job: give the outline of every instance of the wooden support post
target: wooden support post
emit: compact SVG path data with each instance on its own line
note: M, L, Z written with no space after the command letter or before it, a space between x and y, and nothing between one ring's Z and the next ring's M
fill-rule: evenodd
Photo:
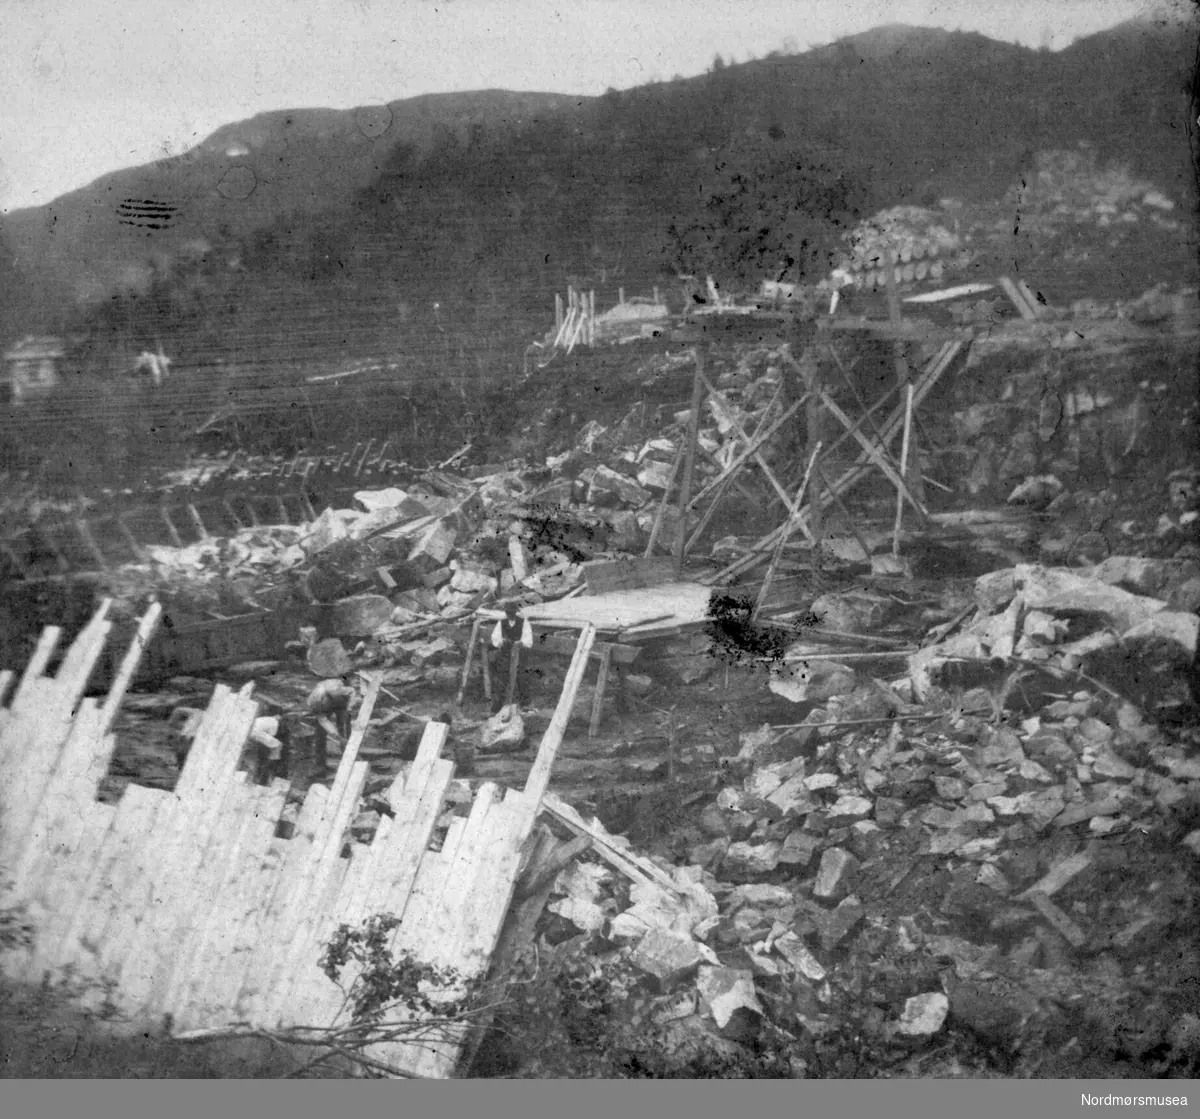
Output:
M235 531L241 531L245 526L236 512L232 504L227 498L222 498L221 504L230 520Z
M910 382L906 387L906 406L899 474L903 480L907 473L911 429L913 388ZM904 502L903 494L897 489L896 510L893 534L892 551L893 555L899 555L899 540L902 523Z
M368 458L375 441L373 437L367 441L366 446L360 459L354 471L356 477L360 476Z
M286 506L281 496L277 495L274 499L278 515L280 519L277 523L284 524L288 523L288 518Z
M679 517L675 554L675 577L681 579L686 547L686 519L694 469L700 419L700 410L703 404L705 379L704 374L704 350L698 347L694 352L696 367L694 375L691 407L681 486L678 505Z
M602 708L612 660L612 646L606 646L601 654L597 683L594 695L588 732L588 737L593 740L598 733L602 717Z
M769 565L752 614L752 621L756 621L768 597L770 586L776 573L785 546L790 537L808 485L809 479L821 450L819 441L814 447L802 480L794 498L787 509L786 519L782 524L775 550Z
M903 325L900 301L896 287L896 272L897 261L894 253L890 252L887 272L889 321L899 336ZM911 377L902 339L898 336L892 340L897 374L897 382L903 391L911 384ZM924 492L920 474L917 447L912 445L912 460L914 468L906 478L905 483L911 492L922 498Z
M85 548L102 570L108 570L109 565L106 558L97 543L86 520L78 517L75 522L76 531Z
M208 539L210 535L202 519L198 510L194 504L187 504L186 510L193 524L199 533L202 540Z
M512 705L514 702L520 668L521 646L519 642L513 642L510 654L510 660L508 682L505 701L506 705Z
M473 623L465 659L459 688L456 697L456 705L461 708L469 682L469 676L476 648L479 641L482 623L482 619L476 618Z
M541 803L548 786L551 770L571 716L596 635L595 625L588 623L583 628L553 717L540 745L524 789L524 795L530 807L535 808ZM528 826L531 830L536 815L531 811Z
M623 286L619 286L618 293L618 305L623 305L625 302L625 290Z
M667 485L655 516L643 558L647 559L651 558L658 539L662 524L686 449L686 443L682 441L676 451Z

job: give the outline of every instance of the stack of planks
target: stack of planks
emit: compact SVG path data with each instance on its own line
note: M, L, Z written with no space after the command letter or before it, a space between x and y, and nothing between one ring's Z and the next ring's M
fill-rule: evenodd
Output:
M381 683L371 679L332 786L311 786L290 839L276 833L289 788L283 780L258 787L237 767L258 710L250 683L237 692L217 684L174 792L128 785L115 807L95 799L113 751L112 719L160 616L157 604L146 613L105 702L81 698L111 626L106 601L68 651L54 677L43 675L60 635L52 626L45 633L7 708L0 708L0 869L9 881L0 905L25 905L35 934L31 948L11 951L2 962L8 974L31 981L66 970L110 989L109 996L130 1023L155 1026L169 1016L177 1035L243 1024L265 1028L325 1028L348 1023L344 992L316 966L323 947L339 923L356 927L368 916L388 913L400 919L392 947L425 962L456 969L464 982L486 972L512 897L523 849L529 839L595 638L594 628L584 627L560 700L524 790L505 790L486 782L477 791L468 817L453 819L440 851L428 849L453 773L453 763L439 757L448 728L428 723L415 759L387 793L395 818L384 817L371 843L346 842L369 769L357 757ZM452 1076L465 1034L443 1031L428 1040L374 1045L370 1054L408 1076ZM0 674L0 702L13 680Z

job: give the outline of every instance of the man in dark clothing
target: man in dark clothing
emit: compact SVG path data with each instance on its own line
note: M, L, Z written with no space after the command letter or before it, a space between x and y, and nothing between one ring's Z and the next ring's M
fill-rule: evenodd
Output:
M495 649L509 652L508 698L503 698L497 688L493 701L493 713L506 704L514 701L521 706L527 706L529 701L527 670L520 666L521 651L531 649L533 644L533 632L529 622L519 616L517 603L508 601L505 605L505 618L498 622L492 634L490 643ZM503 656L500 661L502 666L506 663Z

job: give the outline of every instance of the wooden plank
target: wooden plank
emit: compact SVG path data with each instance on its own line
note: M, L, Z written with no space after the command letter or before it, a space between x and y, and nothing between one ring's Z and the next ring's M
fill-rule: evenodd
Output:
M575 598L547 602L526 607L522 615L533 624L543 627L579 628L589 624L601 632L628 635L639 627L648 627L655 623L668 621L672 624L702 622L707 614L709 589L698 582L674 582L660 586L594 596L582 595Z
M484 900L481 894L504 886L502 882L490 881L480 886L479 869L490 866L511 825L497 800L497 786L487 782L479 789L468 820L456 817L441 856L431 854L423 864L404 923L399 928L393 945L424 962L462 971L470 933L463 912L477 912ZM389 1063L414 1070L433 1040L423 1040L416 1043L380 1046ZM432 1001L454 996L454 991L430 992ZM425 1070L418 1075L438 1075Z
M153 839L171 808L169 794L130 785L123 796L99 859L106 864L93 888L87 896L87 909L78 928L72 927L63 943L64 952L73 947L72 940L75 936L80 950L62 963L74 963L84 976L117 978L122 956L137 947L136 933L145 915L149 897L145 889L159 854ZM131 794L133 799L123 814L124 801Z
M306 856L308 863L304 873L309 876L328 872L331 858L336 858L340 853L344 835L357 803L368 768L368 763L358 762L357 757L380 686L381 674L376 673L372 678L343 753L331 790L318 818L314 822L311 847Z
M466 653L459 687L455 702L460 708L464 700L469 681L470 671L477 646L479 642L482 619L477 618L473 621L471 633Z
M369 763L356 760L381 685L382 673L374 673L358 712L340 763L328 801L314 831L304 873L309 894L318 894L327 889L338 866L345 833L352 819L369 771ZM321 977L313 962L306 963L306 955L318 930L318 916L292 909L294 932L281 943L272 962L267 984L271 1000L265 1012L267 1022L284 1021L308 1002L307 990Z
M40 975L43 968L56 968L74 958L78 947L78 933L68 936L69 931L85 918L88 892L99 878L100 870L97 860L111 830L118 807L90 802L80 811L81 837L70 860L65 860L54 882L54 892L61 901L50 909L39 930L38 956L34 961L34 973Z
M156 631L162 615L162 604L154 601L140 620L139 625L118 671L111 685L102 711L103 721L103 733L107 733L111 727L123 698L144 653Z
M1035 318L1039 319L1043 317L1045 313L1044 301L1039 300L1038 296L1031 290L1028 284L1023 278L1017 281L1018 289L1028 305Z
M22 699L35 680L39 679L44 671L62 635L61 627L49 626L43 629L33 653L27 664L12 700L12 708L16 709L21 705Z
M264 897L257 923L257 937L245 959L236 1006L238 1018L263 1024L274 994L271 986L272 960L281 942L294 928L293 912L302 905L306 884L303 877L309 865L309 853L317 827L324 812L331 791L324 785L314 784L310 788L301 809L292 838L278 844L279 867L272 880L273 890Z
M646 558L628 558L611 561L593 561L582 566L589 594L597 595L633 589L648 588L673 581L674 564L667 556Z
M194 885L219 826L226 822L234 790L246 777L235 768L257 713L257 705L244 693L229 696L222 705L222 718L208 742L199 741L206 728L203 722L187 764L197 752L209 761L196 785L180 793L187 766L176 789L176 808L164 823L167 833L161 840L159 858L150 886L151 911L141 930L140 945L123 959L120 976L123 996L129 1005L161 1012L164 976L176 951L181 929L190 915Z
M514 890L515 903L510 908L501 929L491 963L487 985L481 995L484 1005L494 1006L500 1002L510 974L518 959L532 942L535 926L547 903L557 874L584 849L580 844L591 846L588 836L560 844L546 827L539 825L526 846L530 849L528 859L522 861ZM491 1026L495 1012L489 1012L473 1024L458 1060L459 1069L469 1069L481 1043ZM560 855L568 850L570 856L559 862Z
M591 659L598 661L608 651L614 663L627 666L633 663L642 651L641 646L623 644L614 642L602 642L597 641L593 645L590 655ZM535 636L535 649L563 656L573 656L578 642L567 637L545 634Z
M176 1029L188 1028L183 1024L190 1020L193 1028L221 1025L233 1020L242 968L238 964L244 960L254 940L262 897L266 890L264 876L278 872L278 862L269 862L267 857L274 840L276 826L286 798L288 786L286 781L277 781L258 791L259 807L250 817L241 855L222 887L222 921L213 920L199 945L188 975L188 986L181 994L176 1014Z
M531 811L536 813L536 807L547 787L552 767L566 730L587 665L590 652L595 640L596 628L590 624L585 624L581 633L575 655L569 667L563 689L550 723L543 737L524 789L524 794L533 807Z
M307 1026L302 1016L311 996L311 987L327 982L315 965L320 949L316 944L325 916L325 907L332 906L346 861L340 858L346 832L352 820L369 771L369 762L354 762L339 801L331 797L332 810L319 828L312 849L313 856L308 877L307 890L310 898L325 898L317 907L306 906L293 936L279 955L283 971L276 976L275 1002L266 1020Z
M689 554L700 541L712 518L720 506L732 485L733 477L729 476L718 487L711 500L692 531L686 545L686 549Z
M681 441L676 451L668 481L654 518L643 558L648 559L652 558L657 543L661 528L684 456L687 445Z
M520 539L514 534L510 534L508 544L509 557L514 579L519 583L528 577L529 573L524 550Z
M528 800L510 789L503 803L493 806L489 816L490 839L476 865L474 878L465 893L471 904L459 912L456 926L459 935L453 942L453 954L448 953L441 958L468 980L485 974L509 907L519 871L523 845L532 828ZM415 1075L443 1078L451 1076L466 1036L466 1027L447 1029L441 1038L427 1042L418 1049L415 1061L409 1066ZM452 998L459 993L452 988L440 997Z
M678 896L682 896L683 892L663 870L648 860L614 843L613 838L598 821L588 822L568 803L555 794L547 792L542 797L541 807L577 834L591 836L597 854L632 880L658 886Z
M706 382L704 376L704 351L698 348L694 352L696 366L694 378L685 454L678 506L679 514L675 552L675 575L681 578L687 537L686 524L687 511L690 498L700 420L700 414Z
M5 852L4 859L13 877L13 890L17 898L32 898L35 884L52 880L62 870L61 859L72 855L75 833L81 821L80 807L95 798L95 788L81 787L80 780L90 772L93 756L103 755L106 769L108 757L102 724L103 714L92 699L85 699L77 716L70 725L60 751L47 751L29 759L15 782L14 799L21 814L14 819L17 841Z
M72 726L69 710L64 710L57 701L60 697L54 682L42 680L26 694L33 697L40 691L45 694L45 711L39 718L33 711L24 711L6 723L3 746L6 754L3 781L0 785L0 858L9 868L19 861L29 833L31 823L52 773L58 765Z
M594 694L588 732L588 737L593 738L597 737L602 716L603 701L608 681L609 672L612 660L611 647L604 650L601 656L597 682Z
M166 1011L174 1016L177 1028L186 1030L186 1016L196 1014L195 1003L209 976L221 968L222 945L233 937L244 914L235 904L234 883L245 876L245 867L261 855L272 839L286 796L287 782L278 782L271 787L245 786L235 800L229 821L230 829L228 842L209 851L205 861L213 866L206 882L198 882L196 892L208 902L197 914L191 935L186 944L182 944L167 978L163 1003Z
M964 345L963 341L947 342L929 362L918 379L913 395L913 407L917 408L952 363ZM826 489L827 495L831 493L843 494L868 474L870 458L865 452L859 455L855 463ZM902 401L881 428L882 437L876 445L887 448L902 429L906 402ZM830 454L841 440L840 439L830 449Z

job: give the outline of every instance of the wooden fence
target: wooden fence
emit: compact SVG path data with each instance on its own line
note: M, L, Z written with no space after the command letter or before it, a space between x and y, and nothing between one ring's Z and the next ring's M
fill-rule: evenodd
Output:
M128 1021L159 1025L170 1014L176 1034L240 1024L271 1029L346 1025L345 995L316 965L324 945L340 922L355 926L372 914L391 914L400 919L392 947L431 964L454 968L464 981L486 973L509 905L521 862L594 640L594 628L581 634L561 698L523 791L481 784L465 817L453 817L439 852L429 849L454 767L439 756L448 728L429 723L414 761L396 778L387 795L395 817L383 817L369 845L347 839L369 768L357 756L381 682L377 676L368 687L332 786L311 786L290 839L276 834L289 786L283 780L258 787L237 767L258 710L251 683L239 691L217 684L174 792L129 785L114 806L95 799L114 748L113 719L160 615L157 603L146 613L105 699L83 698L110 629L107 600L68 650L55 676L43 674L61 634L49 626L0 718L0 873L10 879L0 905L24 905L35 933L31 948L8 951L3 970L18 979L35 980L67 970L110 988L112 1000ZM452 1076L465 1034L440 1032L429 1039L374 1046L370 1055L411 1076ZM14 681L13 672L0 673L0 704Z

